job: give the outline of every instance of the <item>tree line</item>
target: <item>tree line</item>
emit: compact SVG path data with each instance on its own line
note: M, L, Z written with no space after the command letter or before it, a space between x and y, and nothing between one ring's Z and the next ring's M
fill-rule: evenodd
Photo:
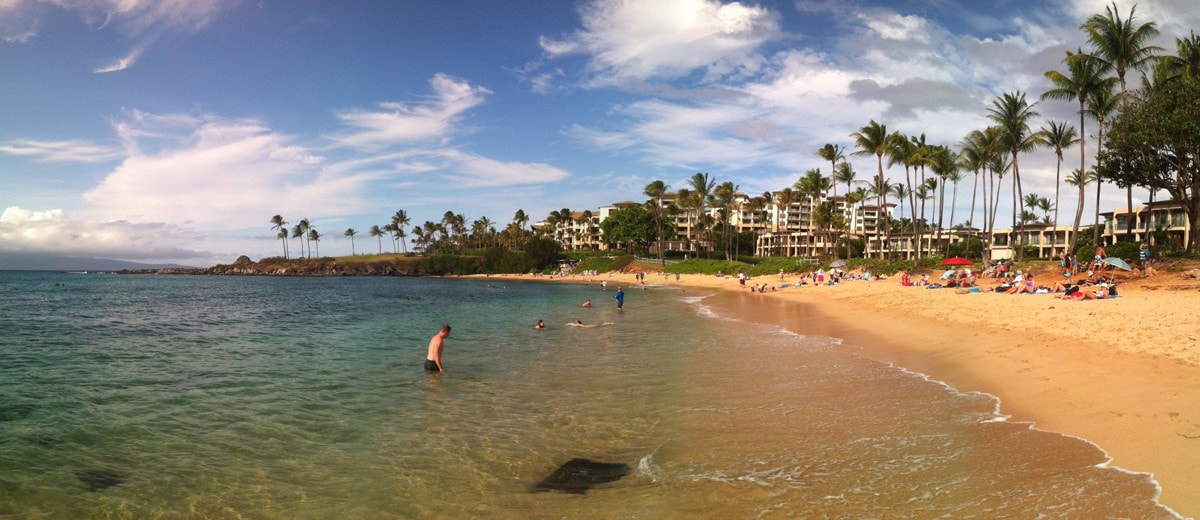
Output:
M658 179L645 186L646 204L621 209L600 225L606 242L644 249L657 240L661 256L664 240L682 238L692 250L721 246L728 260L754 244L730 224L733 212L749 216L751 228L764 223L777 230L782 209L798 203L808 203L808 229L827 236L829 245L853 226L825 195L830 191L836 200L841 185L846 206L853 209L872 201L882 210L875 231L888 240L893 233L911 233L920 238L932 226L941 245L948 185L951 198L949 220L952 228L979 230L982 237L991 237L1000 213L1001 193L1010 192L1011 225L1019 238L1028 223L1057 224L1063 197L1060 188L1063 182L1075 188L1074 213L1069 249L1075 251L1089 184L1096 187L1092 243L1099 243L1099 200L1104 182L1126 189L1127 215L1132 218L1132 188L1166 192L1182 204L1193 225L1188 247L1194 253L1200 226L1200 57L1200 35L1177 38L1173 56L1150 42L1159 35L1155 22L1136 22L1136 4L1123 16L1115 3L1080 24L1089 47L1066 52L1062 70L1046 71L1051 87L1032 102L1023 91L1005 92L985 107L991 125L970 132L956 145L929 144L924 134L904 135L874 120L849 135L853 149L831 142L816 150L816 156L828 162L831 174L826 177L818 167L807 170L792 186L751 197L739 197L740 187L731 181L719 182L707 172L696 173L664 204L670 186ZM501 232L487 216L467 224L464 215L447 211L440 222L427 221L410 229L415 249L427 252L440 248L463 249L496 246L519 248L534 235L524 211L520 209ZM1053 150L1057 159L1054 197L1025 192L1020 171L1021 156L1041 148ZM577 229L571 209L552 210L541 233L567 243L596 233L590 209L580 214L586 229ZM382 236L390 236L395 253L404 248L410 218L400 209L385 226L372 226L368 235L379 238L378 249L382 254ZM1064 121L1045 120L1038 128L1037 104L1048 99L1078 103L1078 127ZM970 211L965 223L954 224L958 184L973 174ZM291 238L302 238L300 255L310 254L321 236L306 218L290 229ZM845 159L847 154L876 158L876 173L863 181ZM1087 167L1087 122L1097 124L1096 165ZM1079 145L1079 166L1063 175L1064 151ZM270 220L289 256L287 224L278 214ZM677 238L666 220L684 215L686 236ZM884 168L903 167L904 179L894 181ZM1130 91L1129 74L1140 73L1142 87ZM919 239L914 252L917 265L927 252ZM898 219L883 210L892 200L899 211ZM1125 225L1125 241L1132 241L1133 225ZM974 222L977 206L982 207L982 222ZM352 227L343 233L352 239L358 234ZM776 221L768 222L772 206ZM1024 251L1017 243L1018 260Z

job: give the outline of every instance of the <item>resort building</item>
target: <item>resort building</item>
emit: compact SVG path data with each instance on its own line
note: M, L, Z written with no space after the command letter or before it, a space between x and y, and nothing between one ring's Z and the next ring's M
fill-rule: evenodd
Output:
M1101 235L1103 243L1110 244L1119 241L1130 241L1125 238L1130 225L1133 229L1133 242L1149 242L1157 247L1175 250L1186 247L1192 231L1188 217L1180 203L1173 200L1167 201L1155 201L1145 206L1135 207L1133 213L1129 213L1127 208L1121 208L1100 214L1104 219L1104 227Z
M878 230L882 222L893 216L897 204L889 203L881 207L863 202L852 205L844 195L815 200L803 199L787 204L753 202L754 198L738 192L727 215L717 208L705 207L704 215L710 224L724 218L732 230L739 232L752 231L756 236L755 256L779 256L814 259L832 256L838 240L846 236L862 241L865 257L914 259L918 244L925 255L937 255L949 246L974 239L990 240L992 260L1014 258L1017 246L1024 245L1033 257L1056 258L1071 244L1072 227L1029 223L1022 228L993 230L989 237L977 229L927 229L918 235L912 232L883 233ZM1157 201L1134 209L1132 214L1123 208L1103 213L1104 225L1100 240L1103 245L1125 240L1126 226L1133 225L1133 242L1148 241L1154 246L1175 249L1183 248L1190 237L1190 223L1181 205L1174 201ZM565 250L623 250L625 244L605 244L600 223L620 209L642 203L626 201L603 206L595 211L572 212L570 221L560 222L544 221L533 224L535 229L558 240ZM714 249L702 236L699 216L695 210L679 210L674 191L661 196L662 208L677 208L665 225L674 227L674 238L663 242L664 250L688 253ZM823 204L829 204L835 224L822 227L814 217L814 211ZM652 253L659 246L651 244Z

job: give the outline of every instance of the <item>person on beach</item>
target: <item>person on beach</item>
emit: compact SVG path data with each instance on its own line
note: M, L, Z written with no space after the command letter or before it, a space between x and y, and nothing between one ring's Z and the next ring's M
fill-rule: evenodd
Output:
M623 306L624 293L621 287L618 287L616 292L615 297L617 304L617 310L621 310Z
M431 338L428 349L427 357L424 367L427 372L431 372L444 373L445 371L442 361L442 355L444 351L444 340L451 334L451 327L447 324L443 324L438 333Z
M592 307L591 300L589 299L582 304L583 309L584 308L590 308Z

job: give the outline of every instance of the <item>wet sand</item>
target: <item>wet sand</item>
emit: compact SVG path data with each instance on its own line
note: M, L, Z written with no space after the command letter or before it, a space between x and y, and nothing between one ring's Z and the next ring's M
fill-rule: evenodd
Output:
M679 287L690 292L734 291L743 295L731 302L740 319L782 325L796 332L842 338L848 347L861 349L869 357L893 363L947 383L962 392L982 391L1001 398L1001 411L1015 421L1030 421L1041 429L1072 435L1095 442L1113 458L1112 465L1133 471L1153 473L1163 489L1161 502L1187 517L1200 516L1200 325L1195 313L1200 293L1186 281L1168 275L1121 285L1119 298L1102 301L1063 301L1048 295L958 294L952 289L929 290L902 286L896 281L852 281L833 287L792 287L759 294L740 287L736 279L701 275L660 277L647 273L646 283ZM626 287L626 308L635 308L638 285L632 274L601 275L590 280ZM751 281L771 285L795 282L797 278L769 276ZM552 281L587 283L587 278L576 276Z

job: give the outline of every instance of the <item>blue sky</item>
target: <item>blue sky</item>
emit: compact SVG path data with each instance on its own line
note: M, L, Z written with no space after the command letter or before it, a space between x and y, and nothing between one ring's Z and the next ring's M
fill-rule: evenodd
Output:
M267 221L275 213L292 222L308 217L323 235L321 254L349 254L345 228L359 229L358 250L375 248L365 231L404 208L417 225L452 210L472 220L485 215L502 228L519 208L538 220L555 208L594 209L611 202L644 199L643 186L657 178L678 189L695 172L707 172L752 194L789 187L806 169L829 166L814 151L825 143L852 145L848 135L874 119L904 133L925 133L929 143L955 145L969 131L987 126L986 109L998 94L1021 89L1033 100L1049 87L1042 73L1061 69L1064 52L1086 45L1079 24L1108 5L1100 0L1030 1L787 1L734 3L715 0L472 1L0 0L0 253L56 254L207 266L246 254L255 259L283 253ZM1191 0L1141 1L1137 19L1158 22L1164 48L1200 24ZM1023 189L1048 196L1054 194L1055 156L1045 151L1021 158ZM1044 118L1078 122L1072 103L1047 100L1036 107ZM960 188L956 221L966 220L971 177ZM873 158L850 157L862 180L874 174ZM1123 196L1110 187L1101 208L1123 205ZM1064 196L1062 221L1074 208L1074 199ZM1124 15L1132 2L1116 2Z

